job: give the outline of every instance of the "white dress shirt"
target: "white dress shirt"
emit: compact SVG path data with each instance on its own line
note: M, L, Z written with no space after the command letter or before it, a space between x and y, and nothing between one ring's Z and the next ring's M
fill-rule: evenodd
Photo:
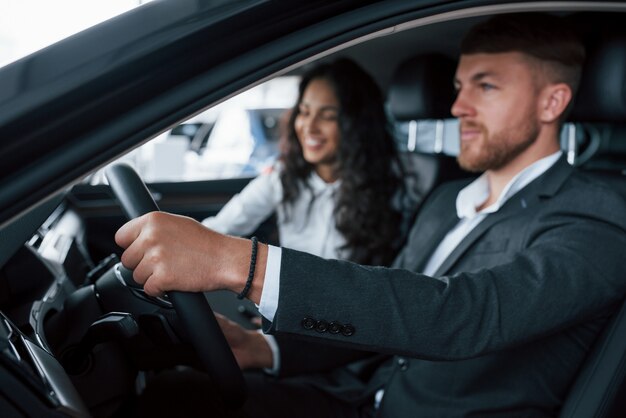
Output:
M481 206L488 199L490 192L486 173L482 175L459 192L456 201L457 215L460 219L456 226L449 232L432 254L422 274L432 275L462 240L487 216L498 211L508 199L546 171L558 160L563 152L559 151L533 163L520 172L508 182L495 203L477 212L476 208ZM267 266L259 309L260 313L267 319L272 321L277 310L279 297L280 273L281 252L280 248L270 246L268 254ZM377 404L382 398L382 390L376 396ZM279 370L275 361L274 374ZM274 359L279 358L279 353L274 353Z
M497 212L511 196L515 194L536 178L542 174L556 162L563 152L558 152L537 161L520 172L508 182L495 202L491 205L477 212L476 208L481 206L489 197L490 192L486 174L482 175L459 192L456 201L456 207L457 215L460 220L454 228L450 230L431 256L423 271L424 275L433 275L441 265L462 240L489 214Z
M234 196L220 211L216 216L207 218L202 221L204 225L220 233L241 236L254 232L263 221L276 211L280 246L313 254L326 258L344 258L347 254L339 248L345 244L345 239L335 227L333 211L335 207L335 193L339 185L339 181L330 184L323 181L314 171L306 181L311 188L303 186L297 199L287 209L282 205L283 191L280 175L281 169L278 164L270 173L260 175L254 179L238 194Z

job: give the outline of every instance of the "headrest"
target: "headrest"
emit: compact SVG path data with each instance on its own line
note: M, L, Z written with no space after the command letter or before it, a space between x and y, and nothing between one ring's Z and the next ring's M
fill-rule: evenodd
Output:
M609 123L626 121L626 37L622 37L607 40L589 53L587 60L584 66L580 88L571 113L567 120L578 122L604 122Z
M388 101L390 110L395 119L399 121L433 119L443 119L451 117L450 109L454 101L455 95L453 81L456 68L456 62L449 58L438 54L424 54L409 59L401 63L394 73L388 93Z

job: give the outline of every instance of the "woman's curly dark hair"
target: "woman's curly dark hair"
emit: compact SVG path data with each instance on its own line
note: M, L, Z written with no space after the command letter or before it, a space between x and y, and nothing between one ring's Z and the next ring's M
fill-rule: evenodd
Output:
M295 201L314 167L304 159L302 149L295 130L295 121L304 92L313 79L324 79L330 83L338 99L340 108L338 118L340 137L337 159L337 176L341 181L334 211L336 229L347 239L343 250L348 250L350 260L363 264L378 265L389 265L396 255L401 239L401 215L392 202L403 185L401 178L402 170L385 112L383 96L377 84L367 73L351 60L344 58L328 63L324 63L313 68L304 75L300 83L298 100L290 114L286 132L281 143L281 157L284 168L280 176L284 192L283 203L286 206Z

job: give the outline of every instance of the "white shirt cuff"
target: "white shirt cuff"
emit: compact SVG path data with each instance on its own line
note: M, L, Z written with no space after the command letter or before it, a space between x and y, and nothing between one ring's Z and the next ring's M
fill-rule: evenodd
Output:
M279 348L274 336L265 334L260 330L257 331L264 337L270 348L272 352L273 364L272 368L263 368L264 372L273 376L277 376L280 370L280 353Z
M280 272L282 252L281 248L269 245L268 246L268 255L264 282L260 302L258 307L260 314L268 320L273 321L278 305L280 281Z

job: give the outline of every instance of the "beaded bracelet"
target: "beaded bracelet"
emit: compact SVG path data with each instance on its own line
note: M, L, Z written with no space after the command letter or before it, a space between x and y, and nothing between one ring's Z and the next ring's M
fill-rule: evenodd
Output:
M256 263L256 259L258 246L258 240L254 235L251 239L252 247L250 263L249 271L247 279L243 290L237 296L238 299L242 299L246 297L251 287L254 275Z

